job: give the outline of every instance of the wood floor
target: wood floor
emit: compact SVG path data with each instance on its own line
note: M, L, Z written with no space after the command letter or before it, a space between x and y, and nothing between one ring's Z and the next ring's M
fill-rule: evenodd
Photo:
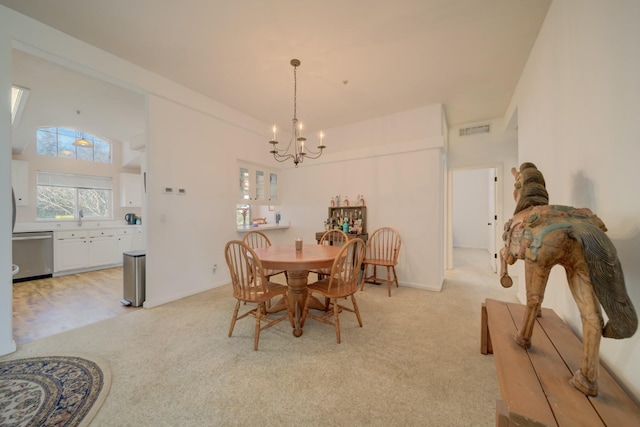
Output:
M121 267L18 283L13 284L13 333L16 344L20 345L44 337L131 312L140 308L123 306L120 301L123 296L123 273Z

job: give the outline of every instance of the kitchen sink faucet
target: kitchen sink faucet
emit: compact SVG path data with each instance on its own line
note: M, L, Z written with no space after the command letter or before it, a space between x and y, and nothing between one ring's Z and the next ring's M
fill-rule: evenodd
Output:
M84 216L83 209L79 209L78 212L78 226L82 226L82 219Z

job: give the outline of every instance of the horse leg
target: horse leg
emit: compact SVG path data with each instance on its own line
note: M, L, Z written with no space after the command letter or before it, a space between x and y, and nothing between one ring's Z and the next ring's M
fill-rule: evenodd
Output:
M580 367L574 374L570 382L575 388L589 396L596 396L598 391L599 347L604 323L601 312L600 305L589 277L588 267L582 262L578 269L567 269L567 278L571 292L577 304L581 316L583 336L583 349Z
M534 261L525 260L525 275L527 299L527 305L522 326L515 339L517 344L526 349L531 348L531 339L536 317L539 316L547 282L551 268L538 266Z
M508 249L505 247L500 250L500 282L503 287L508 288L512 286L513 282L512 278L508 274L507 267L507 263L512 264L515 262L515 258L508 253Z

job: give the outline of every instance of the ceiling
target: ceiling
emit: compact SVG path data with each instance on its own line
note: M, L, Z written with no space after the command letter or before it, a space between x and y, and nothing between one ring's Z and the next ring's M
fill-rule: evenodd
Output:
M547 11L551 0L308 0L243 0L223 1L201 0L163 1L155 0L0 0L1 4L192 89L270 125L289 126L293 115L293 69L289 62L294 57L303 62L297 70L297 115L309 132L326 129L437 103L443 103L449 126L480 122L503 116Z

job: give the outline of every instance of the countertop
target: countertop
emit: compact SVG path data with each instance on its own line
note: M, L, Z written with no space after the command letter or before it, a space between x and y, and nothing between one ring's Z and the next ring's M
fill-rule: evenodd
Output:
M269 230L286 229L290 227L290 222L286 223L282 222L278 225L274 224L260 224L256 226L252 226L248 225L244 227L238 227L237 230L238 233L245 233L254 230L264 231L265 230Z
M76 221L70 222L45 222L23 223L16 223L14 229L13 233L24 232L57 231L85 230L106 229L129 227L133 229L142 227L142 225L130 225L125 221L118 220L104 221L85 220L80 227Z

